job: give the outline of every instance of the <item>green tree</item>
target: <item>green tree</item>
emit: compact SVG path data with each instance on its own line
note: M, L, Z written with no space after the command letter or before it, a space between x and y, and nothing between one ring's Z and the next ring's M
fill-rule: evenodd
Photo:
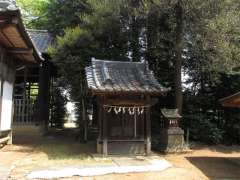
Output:
M24 22L27 27L28 28L45 29L48 19L47 16L47 10L49 5L51 4L49 0L33 0L35 1L29 0L18 0L16 1L19 7L20 7Z
M58 66L62 81L62 86L69 91L72 100L79 102L78 106L79 116L84 112L87 105L83 105L82 100L86 103L88 100L85 95L86 86L84 69L89 63L91 57L114 60L133 61L147 60L151 68L154 72L160 82L167 87L173 88L164 104L168 107L177 107L181 113L182 107L182 101L184 101L183 115L194 115L195 111L200 111L201 122L204 127L208 125L213 129L213 133L208 137L215 137L221 138L221 134L223 127L219 127L213 115L219 110L218 99L221 97L217 90L225 83L225 79L229 73L233 74L239 63L240 50L239 41L240 32L239 11L240 6L238 0L194 0L190 1L184 0L121 0L117 1L113 0L54 0L46 2L49 4L44 6L44 21L38 21L39 25L33 26L46 28L58 36L56 42L56 47L51 49L51 54L55 62ZM230 93L225 88L222 96ZM188 76L186 79L180 76L184 73ZM238 86L233 86L231 92ZM181 86L188 85L183 89ZM234 79L239 83L238 78ZM155 111L159 114L159 109ZM215 127L222 129L217 130ZM41 15L33 15L37 17Z
M63 128L66 116L66 98L62 89L58 87L53 87L52 94L53 96L51 100L51 117L50 122L51 126L58 128Z

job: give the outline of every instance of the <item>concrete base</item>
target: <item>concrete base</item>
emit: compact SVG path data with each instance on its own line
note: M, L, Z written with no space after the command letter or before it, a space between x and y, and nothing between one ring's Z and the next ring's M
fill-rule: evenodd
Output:
M12 129L8 134L9 139L7 143L8 145L12 145Z
M98 154L102 154L103 153L102 148L103 150L103 146L101 142L99 141L101 140L97 140L97 152Z
M12 130L3 130L5 131L0 131L0 144L6 144L11 145L12 143Z
M151 151L151 142L149 141L110 141L112 140L107 141L106 154L104 151L104 142L98 139L97 142L97 153L105 155L144 155L149 155Z
M180 152L184 150L184 131L180 128L176 127L178 128L162 129L161 128L160 135L159 143L160 145L160 150L164 152Z

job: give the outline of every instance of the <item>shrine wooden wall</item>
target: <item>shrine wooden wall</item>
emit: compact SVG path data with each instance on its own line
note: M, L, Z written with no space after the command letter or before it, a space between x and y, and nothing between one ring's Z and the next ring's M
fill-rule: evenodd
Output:
M147 97L138 97L140 96L130 97L116 96L114 97L108 97L98 98L98 119L99 131L100 129L97 145L98 143L98 152L106 155L109 154L148 154L150 150L149 147L151 146L150 143L151 129L149 128L150 124L150 117L149 119L150 111L150 103Z
M2 139L3 134L5 135L7 134L2 132L7 132L7 131L11 132L12 121L13 115L13 93L15 74L15 67L13 61L10 57L7 56L4 50L5 49L0 48L0 139Z

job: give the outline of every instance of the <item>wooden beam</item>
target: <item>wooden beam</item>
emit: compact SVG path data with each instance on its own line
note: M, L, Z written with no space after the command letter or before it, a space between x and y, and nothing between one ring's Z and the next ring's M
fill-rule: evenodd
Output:
M8 43L9 45L10 43L13 48L14 46L14 44L5 33L3 30L4 29L1 29L1 34L3 35L4 41L5 39Z
M32 54L33 53L33 49L25 48L8 48L7 51L7 53L16 54Z
M104 105L123 105L128 106L126 105L132 106L136 105L141 106L145 106L148 102L145 100L131 100L131 99L129 100L125 99L121 99L117 101L114 99L110 99L106 101ZM150 105L149 103L148 105Z
M11 17L12 16L9 16L5 18L0 20L0 26L3 27L13 25L17 25L19 22L19 17L15 16Z
M2 109L2 104L3 90L3 82L4 80L1 76L0 79L1 80L0 83L0 131L1 129L1 123Z
M3 84L4 80L3 77L0 76L0 131L1 129L1 122L2 108L2 104L3 90ZM0 54L1 52L0 57L0 63L1 67L0 65L0 71L3 72L3 60L4 56L3 58L3 53L1 50Z
M102 114L103 120L102 118L103 126L103 155L106 156L108 155L108 139L107 135L108 125L108 119L106 117L106 111L104 107L102 106L101 106L102 110ZM103 104L100 104L103 105L104 104L106 100L106 96L104 96L103 99Z
M27 76L30 77L34 77L32 78L36 77L40 77L39 76L38 74L34 75L35 74L31 74ZM24 74L17 74L16 77L24 77Z
M222 105L225 107L238 108L240 108L240 103L223 103Z
M102 113L101 102L101 98L99 97L97 97L97 114L98 112L97 117L98 115L97 119L98 123L98 127L99 131L98 140L102 140Z
M146 119L145 117L146 123L146 155L149 155L151 152L151 126L150 111L150 107L146 107L146 113L145 115ZM147 95L146 98L146 99L150 104L151 99L149 95Z
M90 95L93 96L109 95L122 95L120 96L133 95L135 96L140 95L144 95L142 94L146 95L159 96L164 96L167 94L164 92L154 92L156 91L150 92L143 92L135 90L136 91L114 91L94 89L90 89Z

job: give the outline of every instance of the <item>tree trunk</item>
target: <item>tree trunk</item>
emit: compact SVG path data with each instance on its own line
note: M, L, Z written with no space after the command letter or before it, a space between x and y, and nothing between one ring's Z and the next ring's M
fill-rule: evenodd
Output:
M49 106L50 94L49 90L50 86L50 74L49 63L48 61L44 61L42 64L42 66L40 68L39 87L39 114L38 116L40 124L41 122L42 128L42 132L43 134L47 134L48 130L49 120L49 110L50 104Z
M139 42L140 28L139 22L138 21L136 16L135 18L134 14L131 18L132 18L132 25L131 23L132 29L131 35L132 40L131 44L132 54L132 61L136 62L139 61L140 61L140 46Z
M183 38L183 11L182 2L183 1L179 0L176 5L175 13L176 17L176 39L175 50L176 54L175 65L175 76L174 80L175 88L175 107L178 108L180 114L182 114L182 105L183 101L182 86L182 78L181 74L182 66L182 60Z

